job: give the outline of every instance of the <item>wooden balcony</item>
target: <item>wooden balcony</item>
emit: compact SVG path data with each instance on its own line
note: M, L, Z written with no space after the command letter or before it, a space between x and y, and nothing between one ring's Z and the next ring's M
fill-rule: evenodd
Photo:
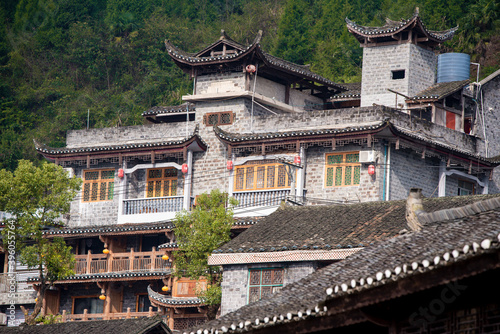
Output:
M91 254L90 252L86 255L75 255L76 263L74 271L76 275L118 272L138 272L159 271L169 269L171 266L171 262L161 259L164 252L155 250L148 252L134 252L133 249L129 252L115 253L111 252L108 254Z
M124 319L136 318L141 317L152 317L159 313L154 312L152 307L150 307L148 312L131 312L131 308L127 308L127 312L115 313L88 313L88 309L85 309L83 314L67 314L64 309L61 317L61 322L74 321L78 321L101 320Z

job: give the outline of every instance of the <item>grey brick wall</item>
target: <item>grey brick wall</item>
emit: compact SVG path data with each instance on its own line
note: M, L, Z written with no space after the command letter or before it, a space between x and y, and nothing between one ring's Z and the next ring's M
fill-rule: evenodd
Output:
M248 270L254 268L276 268L283 267L285 271L284 280L284 286L297 281L305 277L315 271L317 267L314 262L293 262L291 263L279 263L240 265L232 265L224 266L222 286L222 298L221 315L231 312L247 304L248 300L248 278L249 274Z
M363 49L362 83L361 98L361 106L370 106L375 103L393 107L396 107L396 99L398 104L404 105L404 98L393 93L387 91L387 89L391 89L406 95L412 96L427 87L435 83L435 74L437 63L437 56L431 51L423 49L413 44L402 44L398 45L392 45L372 47L367 47ZM391 71L405 70L405 78L394 80L391 76Z
M407 199L411 187L422 188L422 192L425 197L437 197L438 193L439 171L440 160L426 157L424 160L419 155L410 150L401 148L397 151L393 145L391 149L390 180L390 200Z

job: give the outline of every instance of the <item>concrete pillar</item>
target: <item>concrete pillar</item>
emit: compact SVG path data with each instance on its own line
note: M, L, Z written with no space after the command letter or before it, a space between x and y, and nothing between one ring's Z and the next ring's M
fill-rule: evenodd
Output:
M439 198L440 197L442 197L446 196L446 163L443 161L440 162L439 173L438 193Z
M191 200L192 178L192 162L193 154L191 150L187 150L187 159L188 171L186 175L185 176L184 188L183 209L185 210L189 210L190 208Z

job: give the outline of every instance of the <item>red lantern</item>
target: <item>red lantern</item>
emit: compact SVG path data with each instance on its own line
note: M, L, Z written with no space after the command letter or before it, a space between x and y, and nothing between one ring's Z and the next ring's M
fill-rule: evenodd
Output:
M297 156L294 157L294 163L298 165L302 164L301 163L301 157L297 155Z
M375 166L373 165L369 165L368 168L368 174L370 175L374 175L375 173Z
M119 178L123 178L124 176L124 171L121 167L118 171L118 176Z
M232 170L233 168L233 162L231 161L227 161L227 168L228 170Z
M185 162L182 166L182 173L186 174L187 172L188 174L188 166Z

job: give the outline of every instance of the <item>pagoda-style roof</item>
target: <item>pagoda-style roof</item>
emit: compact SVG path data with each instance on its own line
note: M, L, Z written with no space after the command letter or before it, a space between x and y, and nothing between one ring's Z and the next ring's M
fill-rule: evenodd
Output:
M38 142L34 139L35 149L47 159L60 163L68 163L80 161L87 161L87 166L90 165L91 160L108 159L116 158L121 159L125 157L150 156L153 161L156 156L174 154L186 155L187 148L193 151L205 151L208 146L198 134L196 129L194 133L189 137L166 140L150 141L139 140L121 144L109 145L101 144L89 146L73 147L53 148Z
M410 99L405 100L408 103L412 103L431 102L440 100L454 93L460 91L464 87L468 85L470 81L468 78L467 80L447 82L437 83L433 85L418 93Z
M128 224L96 226L89 226L68 228L54 229L43 231L44 236L48 238L56 237L71 238L78 238L98 236L125 235L149 234L169 231L174 228L174 224L169 221L164 221L166 222L152 223Z
M244 71L247 65L255 65L258 75L277 82L288 85L294 84L298 84L300 90L310 89L314 90L311 94L325 99L340 92L347 90L343 85L334 82L310 71L308 66L296 64L271 55L263 51L261 47L260 42L262 35L262 31L259 32L252 43L248 46L244 46L230 39L223 30L221 36L218 40L197 53L189 53L179 49L168 41L165 41L166 49L170 56L178 66L193 77L197 74L218 72L219 71Z
M380 27L370 27L360 25L346 18L347 29L358 39L362 46L372 46L384 44L394 44L410 42L424 46L433 47L453 38L454 34L458 28L457 27L442 31L433 31L428 29L422 21L417 10L411 18L399 21L394 21L387 18L385 24Z

